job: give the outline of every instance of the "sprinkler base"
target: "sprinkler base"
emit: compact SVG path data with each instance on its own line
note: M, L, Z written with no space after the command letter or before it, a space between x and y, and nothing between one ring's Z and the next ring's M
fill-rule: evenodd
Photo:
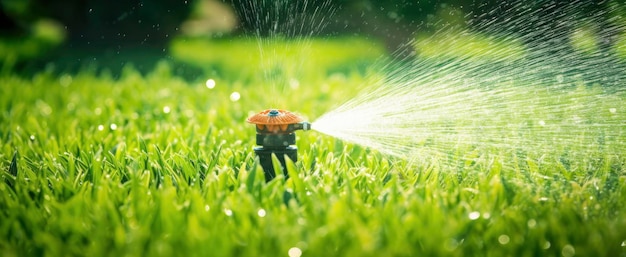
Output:
M293 146L287 146L289 147L278 149L269 149L262 147L255 147L254 151L259 158L260 163L264 171L265 178L267 182L271 180L276 177L276 173L273 166L272 161L272 154L275 154L281 165L282 170L285 178L288 178L288 174L286 169L285 156L286 156L295 163L297 160L297 147Z

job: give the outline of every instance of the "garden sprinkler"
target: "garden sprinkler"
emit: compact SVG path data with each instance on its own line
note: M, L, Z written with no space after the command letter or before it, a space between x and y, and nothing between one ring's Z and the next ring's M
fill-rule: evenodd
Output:
M297 148L295 145L295 130L311 130L311 124L305 121L299 116L288 111L279 109L267 109L246 119L248 123L256 124L256 144L259 146L254 148L255 153L259 158L260 163L263 168L266 180L269 181L277 176L272 163L272 154L275 154L281 165L285 177L288 177L285 162L285 156L295 162L297 161Z

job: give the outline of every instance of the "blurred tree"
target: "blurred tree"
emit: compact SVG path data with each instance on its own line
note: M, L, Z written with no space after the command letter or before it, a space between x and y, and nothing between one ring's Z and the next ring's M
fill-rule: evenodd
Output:
M336 33L342 28L352 28L354 32L371 36L376 38L384 42L386 47L389 52L402 56L412 56L414 52L411 42L413 40L415 32L421 29L429 29L430 25L428 20L429 16L433 16L438 6L438 1L431 0L419 1L402 1L336 0L340 6L340 10L331 29Z
M7 26L11 29L19 29L24 30L36 20L43 18L53 19L63 24L67 31L70 40L75 44L85 43L99 46L133 44L164 45L170 37L176 34L180 25L187 17L191 9L191 0L170 1L164 0L143 1L139 0L117 1L95 0L2 0L2 6L8 19Z
M18 24L8 15L5 9L6 8L0 8L0 31L1 35L0 36L5 36L16 33L20 30L19 29Z
M143 1L139 0L121 1L103 1L69 0L74 2L73 9L67 8L66 4L52 3L56 1L43 1L43 8L50 10L50 15L67 25L72 40L84 40L96 43L101 42L105 44L115 43L119 44L138 43L143 44L162 45L168 41L170 37L176 34L180 25L187 17L191 10L191 6L188 1ZM68 0L59 0L61 2L67 2Z
M222 36L231 33L237 25L237 17L230 5L224 3L218 0L197 0L194 4L193 10L189 17L181 26L182 34L189 36L206 36L211 37Z

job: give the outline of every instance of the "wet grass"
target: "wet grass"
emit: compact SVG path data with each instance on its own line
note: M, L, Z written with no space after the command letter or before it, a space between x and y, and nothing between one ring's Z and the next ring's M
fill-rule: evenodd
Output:
M298 132L299 162L287 165L291 178L264 182L262 171L253 161L254 128L243 121L248 115L275 105L276 98L281 99L278 105L314 119L354 94L354 89L368 80L348 67L300 81L298 87L285 87L272 97L267 95L269 85L260 78L248 78L244 81L231 78L216 79L216 87L210 90L201 82L189 82L174 76L170 65L164 61L146 76L127 65L119 78L87 70L74 74L60 74L46 70L27 78L6 73L0 76L3 87L0 97L0 165L3 181L0 185L0 252L5 256L298 256L299 251L306 256L625 256L626 252L626 149L612 149L597 155L553 156L529 156L503 148L505 161L518 160L514 165L499 165L483 156L498 156L494 148L451 147L449 156L409 164L314 132ZM624 116L624 94L604 98L607 106L617 106L616 114ZM541 164L541 158L563 159L561 163ZM581 88L579 93L592 95L598 92L595 88ZM463 160L462 165L444 165ZM240 99L231 98L234 92L239 93ZM575 153L583 149L566 149Z

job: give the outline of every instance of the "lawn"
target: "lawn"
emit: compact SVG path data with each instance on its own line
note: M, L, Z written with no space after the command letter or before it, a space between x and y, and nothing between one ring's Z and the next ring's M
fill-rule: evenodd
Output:
M251 114L272 107L289 109L313 120L351 97L373 77L382 76L377 68L382 46L357 38L341 38L315 41L290 41L265 42L267 47L297 49L271 67L255 54L247 61L242 54L232 56L223 53L242 53L258 46L245 39L233 42L174 41L170 53L204 69L206 76L188 80L175 76L173 65L167 60L160 61L150 73L144 75L128 64L119 75L87 69L74 73L50 68L29 76L6 71L0 74L0 169L4 181L0 183L0 252L6 256L445 256L626 256L626 150L610 146L586 156L584 145L571 145L572 165L538 161L535 157L511 154L503 165L484 165L486 156L497 156L512 149L450 147L448 157L409 162L311 131L298 133L299 162L287 164L290 179L278 178L266 183L254 155L254 127L244 121ZM616 115L625 120L624 93L605 93L595 87L579 87L576 94L563 94L563 101L593 100L595 94L613 94L602 99L607 106L617 106ZM294 59L302 56L301 46L308 47L306 58ZM212 89L204 83L210 78L216 82ZM284 69L295 66L290 61L297 60L299 70ZM513 122L525 122L523 114ZM461 158L466 165L456 165ZM549 160L560 156L543 156Z

